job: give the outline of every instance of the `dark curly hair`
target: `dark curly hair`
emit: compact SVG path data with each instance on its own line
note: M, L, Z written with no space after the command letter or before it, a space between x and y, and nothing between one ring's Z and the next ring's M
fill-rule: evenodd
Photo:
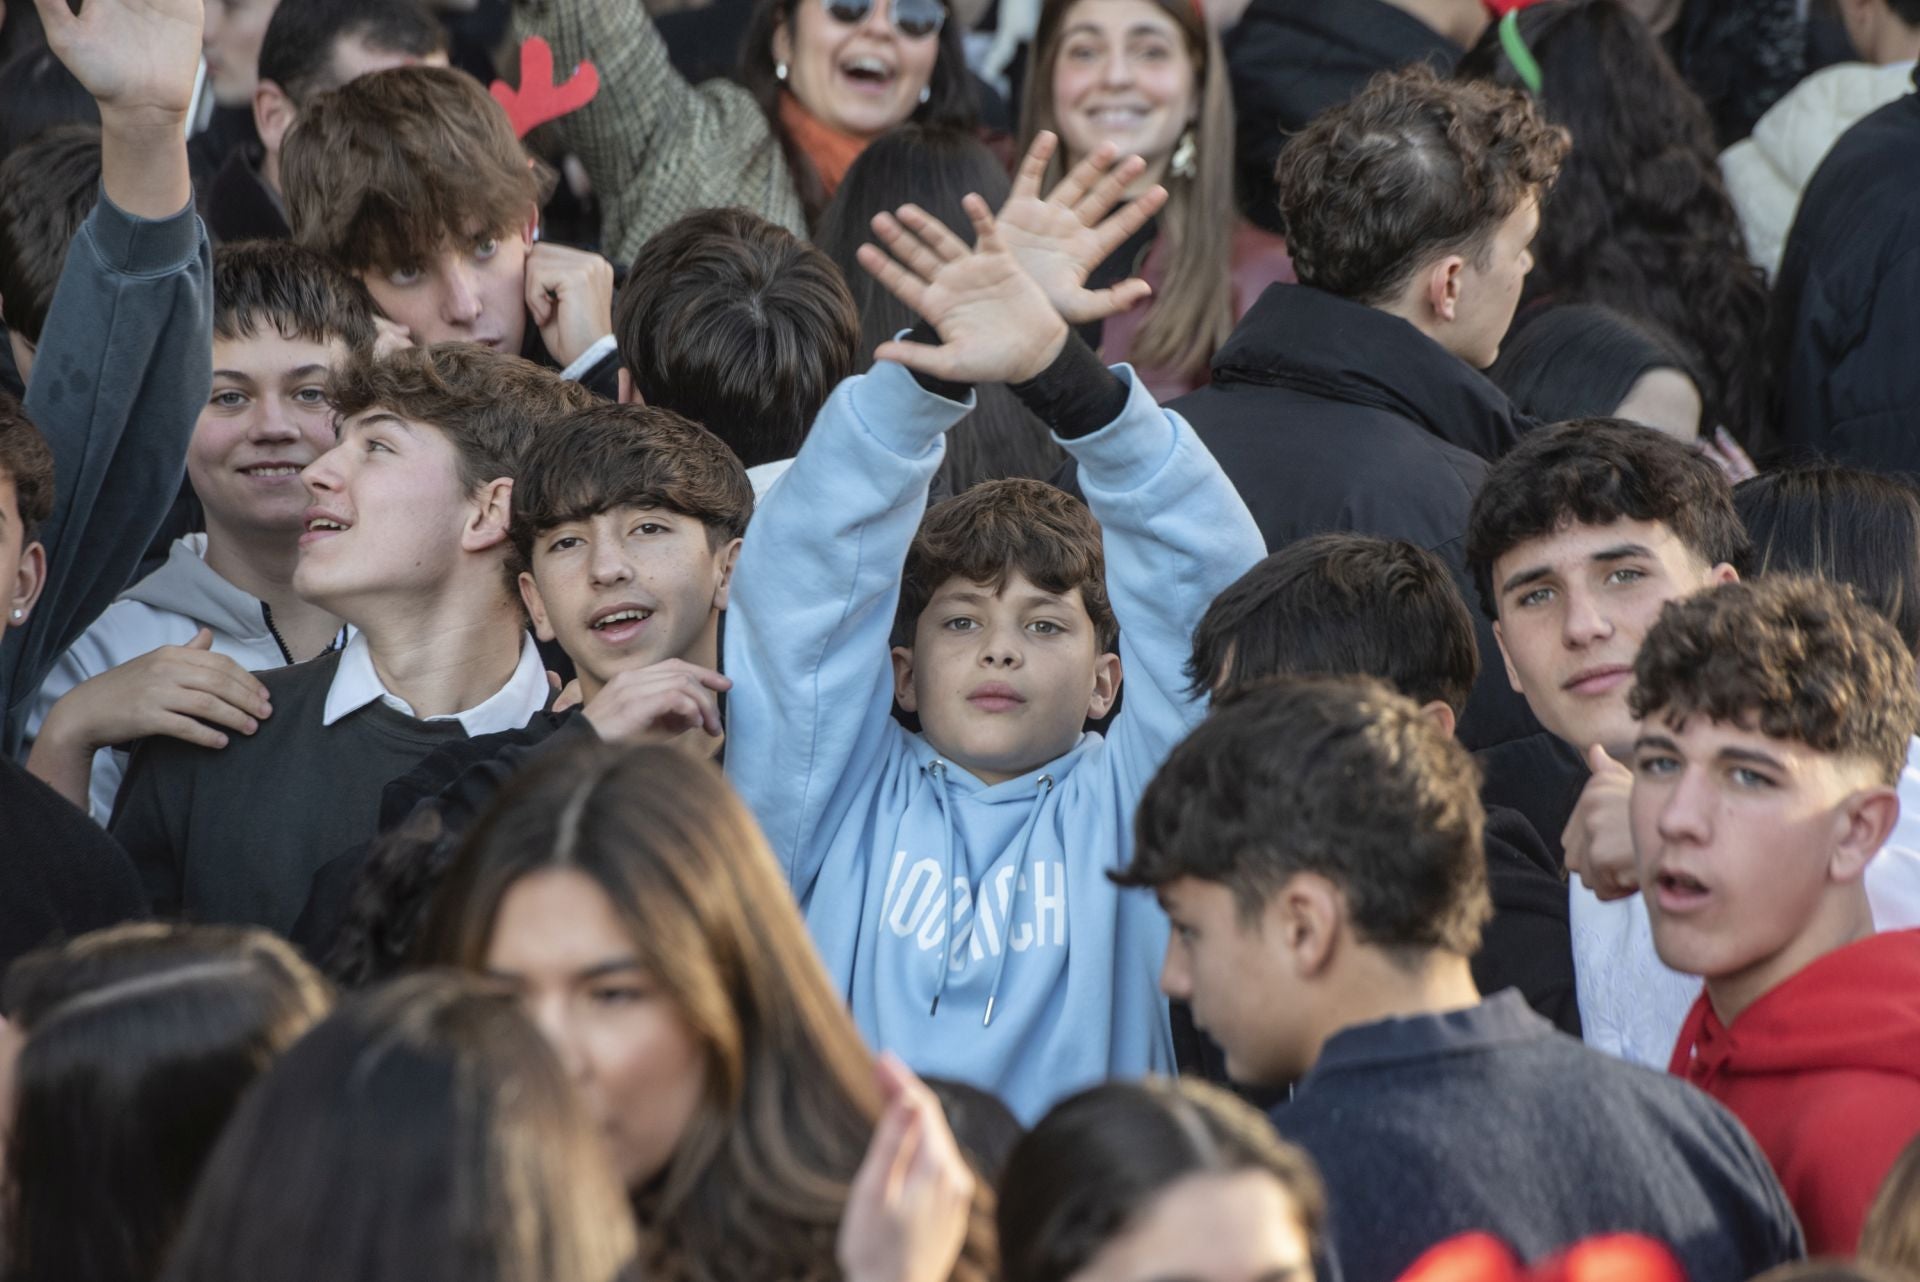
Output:
M1599 302L1658 323L1680 340L1702 378L1707 424L1722 424L1746 444L1756 445L1767 404L1764 352L1768 295L1763 275L1748 258L1743 233L1722 179L1710 117L1645 24L1614 0L1547 0L1520 13L1519 30L1541 67L1543 88L1537 101L1547 118L1569 129L1574 146L1548 202L1534 249L1536 264L1523 293L1522 312L1535 300ZM1492 30L1460 64L1457 75L1517 88L1522 83Z

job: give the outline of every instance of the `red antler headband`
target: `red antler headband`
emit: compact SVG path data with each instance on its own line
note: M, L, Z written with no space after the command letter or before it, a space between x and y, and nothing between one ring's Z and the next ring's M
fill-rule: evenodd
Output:
M594 98L600 86L597 70L592 61L584 59L564 82L555 82L551 47L545 39L534 35L522 42L519 59L521 86L518 90L503 80L495 80L490 87L490 93L505 109L518 137L523 138L537 126L580 109Z

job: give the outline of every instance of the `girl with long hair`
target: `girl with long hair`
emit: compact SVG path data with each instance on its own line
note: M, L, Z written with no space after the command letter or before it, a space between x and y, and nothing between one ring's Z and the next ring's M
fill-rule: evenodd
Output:
M436 901L423 943L426 960L487 974L511 987L565 1063L634 1199L642 1234L642 1260L650 1280L828 1279L844 1274L835 1239L866 1151L887 1108L883 1078L821 966L785 880L751 815L714 767L669 749L592 746L556 755L518 778L471 834ZM989 1277L992 1230L982 1191L951 1277L968 1282Z

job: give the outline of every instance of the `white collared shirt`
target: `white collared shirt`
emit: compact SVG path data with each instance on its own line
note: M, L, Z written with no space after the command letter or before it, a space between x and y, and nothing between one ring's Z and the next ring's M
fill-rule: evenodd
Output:
M530 635L523 633L519 660L511 677L498 691L478 705L461 712L430 717L423 720L458 720L469 737L521 728L546 705L550 691L545 666ZM323 725L329 726L376 700L410 717L417 717L411 706L385 688L372 663L370 647L364 633L356 632L343 650L324 705Z

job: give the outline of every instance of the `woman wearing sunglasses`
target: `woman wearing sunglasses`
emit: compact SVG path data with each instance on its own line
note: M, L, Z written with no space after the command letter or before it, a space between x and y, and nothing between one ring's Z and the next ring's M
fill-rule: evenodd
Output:
M551 44L557 69L591 59L600 73L600 92L586 107L557 121L566 145L583 159L603 206L603 251L616 262L630 262L649 236L692 210L741 205L803 236L867 141L908 120L967 127L974 125L974 99L958 32L943 0L757 0L743 43L738 82L714 80L693 87L672 67L664 42L639 0L521 0L516 6L516 37L540 36Z
M1207 383L1212 354L1268 284L1295 279L1282 241L1239 218L1233 190L1234 121L1227 67L1217 36L1205 21L1199 0L1046 0L1040 16L1021 119L1022 149L1043 129L1057 133L1062 143L1048 174L1048 185L1105 142L1148 162L1129 194L1139 195L1159 183L1169 194L1162 212L1092 274L1096 287L1139 274L1155 289L1151 302L1107 321L1097 340L1106 361L1131 361L1158 399L1165 400Z

